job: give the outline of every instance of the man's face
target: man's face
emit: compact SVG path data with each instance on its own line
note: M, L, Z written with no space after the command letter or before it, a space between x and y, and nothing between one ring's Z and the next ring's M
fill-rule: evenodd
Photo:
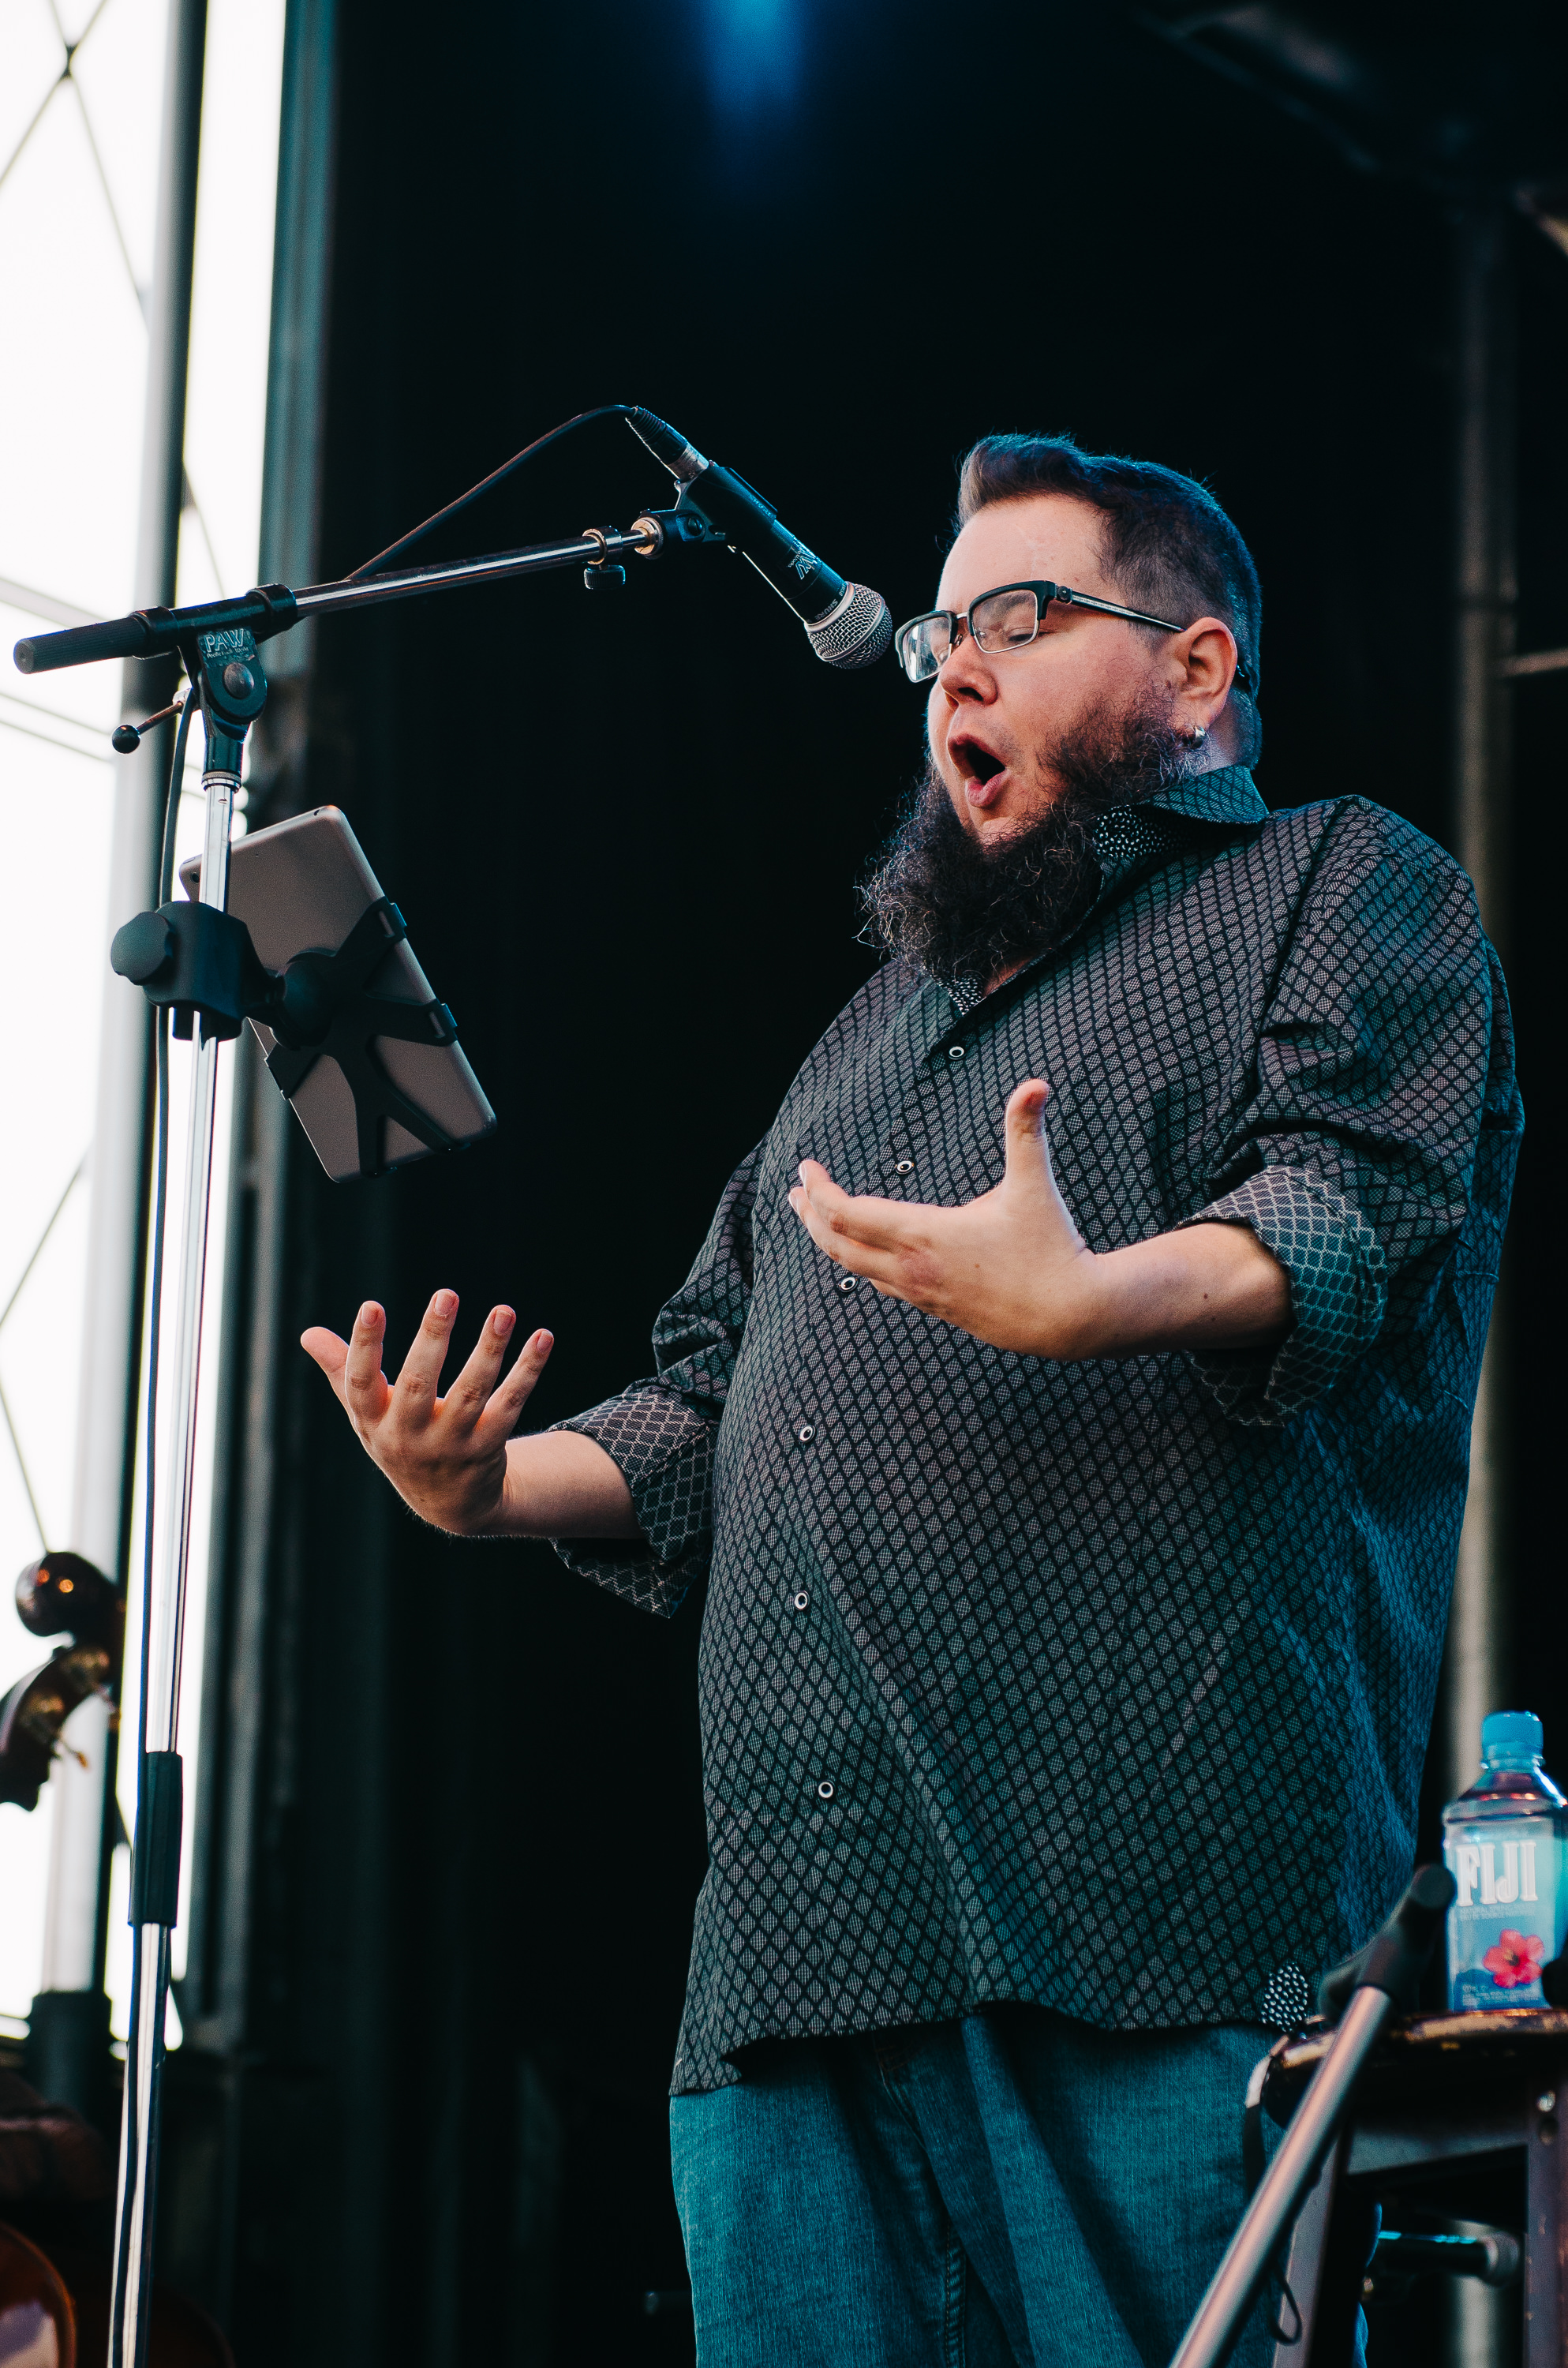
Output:
M1164 653L1150 646L1150 636L1124 621L1053 604L1045 611L1036 641L1023 649L987 655L967 633L941 668L930 690L927 727L933 758L964 831L983 846L1040 818L1065 786L1050 762L1052 749L1073 740L1090 717L1119 716L1169 689ZM985 507L963 528L948 556L934 605L959 613L988 591L1007 583L1042 579L1126 604L1123 593L1106 578L1096 555L1101 518L1092 507L1066 495L1044 494Z

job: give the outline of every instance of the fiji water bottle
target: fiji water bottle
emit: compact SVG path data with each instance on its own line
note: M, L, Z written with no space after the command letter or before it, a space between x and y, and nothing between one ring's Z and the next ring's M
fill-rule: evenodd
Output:
M1542 2006L1541 1966L1561 1953L1568 1926L1568 1803L1540 1767L1543 1726L1532 1713L1502 1711L1486 1717L1482 1727L1482 1770L1479 1780L1443 1812L1444 1861L1458 1887L1448 1918L1449 2004L1452 2010Z

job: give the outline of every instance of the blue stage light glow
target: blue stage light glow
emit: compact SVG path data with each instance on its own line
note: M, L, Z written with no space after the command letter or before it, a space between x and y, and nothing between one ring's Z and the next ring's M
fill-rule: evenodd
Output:
M712 98L722 112L733 118L750 118L787 107L794 100L801 76L803 43L802 0L703 0L708 74Z

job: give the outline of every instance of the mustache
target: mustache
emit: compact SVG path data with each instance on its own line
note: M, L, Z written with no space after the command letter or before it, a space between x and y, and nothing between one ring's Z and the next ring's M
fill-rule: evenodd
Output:
M1081 920L1098 890L1101 874L1093 839L1102 815L1139 803L1193 770L1191 746L1174 732L1167 704L1150 703L1131 711L1096 710L1066 739L1036 756L1037 777L1054 791L1039 818L985 844L965 832L931 757L893 834L857 888L863 914L861 940L914 960L926 974L944 985L984 986L1004 971L1059 942Z

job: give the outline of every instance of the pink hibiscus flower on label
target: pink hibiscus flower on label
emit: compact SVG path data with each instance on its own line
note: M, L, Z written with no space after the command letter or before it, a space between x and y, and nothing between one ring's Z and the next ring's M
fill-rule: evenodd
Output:
M1509 1988L1529 1983L1538 1978L1544 1955L1544 1941L1539 1936L1505 1929L1495 1944L1483 1957L1482 1964L1499 1987Z

